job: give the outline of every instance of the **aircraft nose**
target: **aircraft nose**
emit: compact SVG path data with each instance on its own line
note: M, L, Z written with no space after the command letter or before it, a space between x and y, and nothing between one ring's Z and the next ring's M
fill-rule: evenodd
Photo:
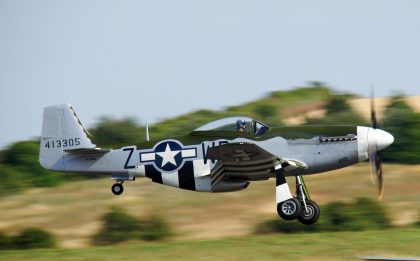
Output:
M376 140L376 145L377 151L380 151L386 148L391 145L394 141L394 137L389 133L385 131L378 129L374 129L374 140Z

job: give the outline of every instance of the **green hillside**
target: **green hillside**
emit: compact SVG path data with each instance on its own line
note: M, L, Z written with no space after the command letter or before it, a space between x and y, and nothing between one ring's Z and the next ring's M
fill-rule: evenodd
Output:
M324 107L332 95L332 91L326 87L318 86L320 87L304 87L288 91L278 91L270 93L264 97L257 100L236 106L232 106L220 111L202 110L195 111L181 116L159 122L151 127L150 130L154 138L166 137L168 135L183 135L208 122L225 117L236 116L246 116L256 118L272 126L282 126L284 117L291 117L312 109ZM143 134L140 139L145 139Z

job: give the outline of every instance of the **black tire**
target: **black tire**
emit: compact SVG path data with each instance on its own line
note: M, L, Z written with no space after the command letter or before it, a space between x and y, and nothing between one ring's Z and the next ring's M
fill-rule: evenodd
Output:
M122 194L124 190L123 185L119 183L115 183L112 187L112 193L115 195L120 195Z
M280 217L285 220L292 220L298 217L298 216L301 212L301 203L297 198L294 198L287 200L277 204L277 212Z
M318 205L313 201L307 200L306 203L308 210L308 212L307 213L303 205L299 215L298 215L297 219L303 224L304 224L308 225L313 224L319 219L320 213L320 209Z

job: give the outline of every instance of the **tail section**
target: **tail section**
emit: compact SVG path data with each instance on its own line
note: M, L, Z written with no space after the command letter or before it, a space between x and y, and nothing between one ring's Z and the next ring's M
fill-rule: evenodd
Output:
M64 152L85 149L92 149L96 147L87 136L88 132L79 119L71 105L67 104L61 104L59 105L44 107L42 132L40 144L40 154L39 158L41 166L47 169L61 171L65 170Z

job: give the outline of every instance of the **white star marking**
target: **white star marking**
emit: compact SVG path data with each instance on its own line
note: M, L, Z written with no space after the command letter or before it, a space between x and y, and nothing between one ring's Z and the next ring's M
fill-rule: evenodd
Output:
M161 158L162 156L162 163L161 168L165 166L168 163L170 163L174 165L174 166L178 165L176 163L175 156L181 151L172 151L168 143L164 152L159 152L155 154L158 154Z

